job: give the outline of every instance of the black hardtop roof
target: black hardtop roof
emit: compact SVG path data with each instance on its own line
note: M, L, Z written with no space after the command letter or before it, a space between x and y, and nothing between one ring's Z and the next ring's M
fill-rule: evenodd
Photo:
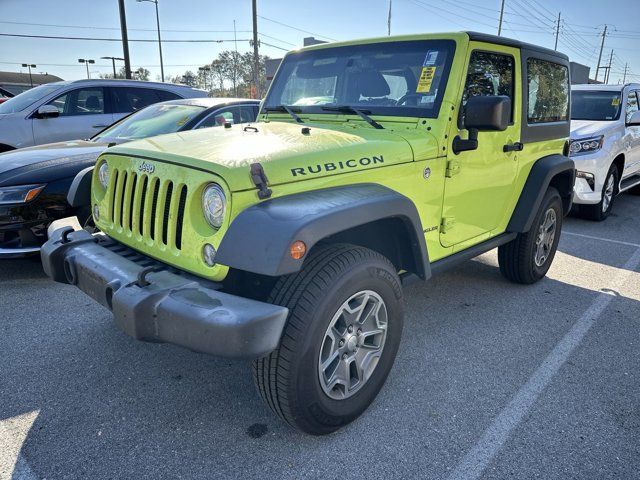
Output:
M536 45L505 37L483 33L478 32L468 31L467 33L472 41L477 41L491 43L529 50L541 53L547 55L557 57L568 62L569 60L568 56L560 52Z

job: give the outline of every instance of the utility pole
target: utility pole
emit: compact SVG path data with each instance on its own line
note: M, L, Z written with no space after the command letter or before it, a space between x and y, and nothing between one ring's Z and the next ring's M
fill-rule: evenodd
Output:
M22 67L28 67L30 82L31 88L33 88L32 72L31 69L37 67L37 65L33 64L28 64L24 63L23 62Z
M388 19L388 36L392 35L391 34L391 27L392 9L392 0L389 0Z
M233 22L234 30L234 41L235 49L233 65L234 70L233 73L233 83L234 95L237 99L238 95L237 88L237 59L238 55L237 38L236 26L236 22L235 18Z
M612 64L613 54L614 54L614 50L612 48L610 55L610 57L608 67L606 67L605 80L605 84L608 84L609 81Z
M261 98L260 91L259 81L260 77L259 66L258 33L257 28L257 0L252 0L253 31L253 53L255 93L255 98Z
M502 0L501 5L500 16L499 20L498 35L499 37L501 35L503 20L504 10L505 4L505 0Z
M118 0L120 17L121 31L122 40L123 46L123 54L125 66L125 78L131 79L131 68L129 51L128 42L128 38L124 0Z
M602 40L600 49L599 54L596 71L595 79L596 83L598 79L602 56L605 40L607 33L607 27L608 27L605 23L604 29L602 35Z
M626 78L628 70L628 63L629 62L625 63L624 75L623 76L622 84L625 84L626 82Z
M557 52L558 46L559 35L561 20L561 12L559 12L557 21L555 39L555 45L554 50L556 50Z

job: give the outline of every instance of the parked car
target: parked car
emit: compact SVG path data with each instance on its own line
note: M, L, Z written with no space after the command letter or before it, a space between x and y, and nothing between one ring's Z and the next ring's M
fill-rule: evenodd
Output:
M23 92L0 105L0 152L37 145L61 141L89 138L129 113L139 110L151 104L176 99L206 97L208 92L181 85L127 80L108 80L99 79L48 83Z
M56 281L73 284L113 312L116 325L136 339L167 342L218 356L252 359L255 384L266 404L287 423L311 434L327 434L354 420L368 407L382 387L399 348L403 324L403 282L430 276L497 247L500 270L508 280L527 285L543 278L554 260L564 217L571 207L575 171L573 161L564 154L569 138L569 58L558 52L493 35L461 33L418 35L319 45L287 53L271 85L256 124L165 135L113 147L102 153L93 172L79 174L74 192L90 201L98 234L73 227L74 219L56 221L42 250L43 268Z
M612 211L616 195L627 190L640 194L640 113L638 104L640 96L640 83L621 85L576 85L572 87L571 134L570 155L576 164L577 174L575 186L574 202L577 210L583 217L598 221L604 220Z
M0 104L4 103L5 102L15 96L10 92L0 87Z
M0 154L0 258L12 258L37 253L46 239L46 230L52 220L72 215L78 215L84 223L88 216L88 205L68 205L66 198L71 182L78 172L93 165L98 155L110 146L117 145L128 141L167 133L227 124L255 121L260 101L247 99L215 98L197 98L185 100L177 100L155 104L122 119L89 140L77 140L21 149Z

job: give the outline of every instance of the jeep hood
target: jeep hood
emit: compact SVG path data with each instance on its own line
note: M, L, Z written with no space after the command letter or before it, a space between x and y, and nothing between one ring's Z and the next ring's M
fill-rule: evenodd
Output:
M230 128L219 127L176 133L135 141L111 148L107 153L138 157L140 163L158 161L175 162L215 173L223 177L232 191L255 189L249 173L251 164L261 163L270 185L274 185L398 164L414 160L413 148L406 137L416 137L415 131L405 130L402 135L387 129L375 129L368 126L353 126L346 124L331 126L310 123L305 125L282 122L268 122L249 125L234 125ZM421 156L425 154L424 142L429 138L428 156L437 156L437 143L425 133L421 132L422 141L420 147Z
M620 128L619 121L602 121L580 120L571 120L571 132L570 136L572 140L593 136L604 135L608 134L617 129Z

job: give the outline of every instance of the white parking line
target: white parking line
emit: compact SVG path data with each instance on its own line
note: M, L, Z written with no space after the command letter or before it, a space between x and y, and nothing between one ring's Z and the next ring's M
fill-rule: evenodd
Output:
M522 421L543 391L552 380L574 350L581 342L595 322L614 298L613 293L599 293L591 305L576 322L569 331L554 348L525 384L515 395L487 429L479 440L465 456L449 476L449 480L470 480L479 479L488 465L505 443L511 433ZM625 281L640 264L640 249L639 247L622 268L610 288L617 290L624 285Z
M601 241L636 247L636 248L640 248L640 244L616 240L602 237L594 236L567 231L563 229L561 233L562 234L572 235L575 236L594 240Z

